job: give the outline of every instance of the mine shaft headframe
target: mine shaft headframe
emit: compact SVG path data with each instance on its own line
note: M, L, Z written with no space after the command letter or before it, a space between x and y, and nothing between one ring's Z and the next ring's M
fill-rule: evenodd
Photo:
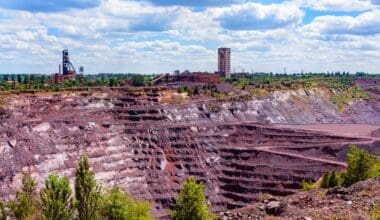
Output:
M75 68L71 62L69 56L69 54L67 49L66 49L62 51L62 71L63 75L77 74Z

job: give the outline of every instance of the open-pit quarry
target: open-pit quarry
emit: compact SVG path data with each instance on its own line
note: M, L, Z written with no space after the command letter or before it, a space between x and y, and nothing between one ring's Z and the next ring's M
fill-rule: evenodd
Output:
M173 207L175 195L185 178L192 175L204 182L207 198L214 213L242 207L256 202L260 194L269 193L277 196L288 195L299 192L301 180L316 181L325 170L341 170L345 168L345 154L349 145L354 144L380 156L380 81L375 80L358 84L372 96L369 100L353 100L341 111L328 98L328 89L324 88L272 91L269 97L262 99L220 101L213 99L195 99L184 96L181 102L170 102L171 96L179 96L175 90L159 87L135 88L100 88L69 90L60 92L12 93L3 95L0 116L0 198L12 198L20 184L21 172L28 172L34 176L41 187L49 172L55 172L73 179L78 160L82 154L88 155L98 181L104 189L116 185L126 189L133 197L151 201L153 216L165 219L168 215L168 209Z

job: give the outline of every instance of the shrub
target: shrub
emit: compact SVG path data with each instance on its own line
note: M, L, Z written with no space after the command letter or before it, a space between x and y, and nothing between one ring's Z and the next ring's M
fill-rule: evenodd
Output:
M337 171L332 171L332 172L329 178L328 186L331 187L335 187L340 185L339 176L340 175L335 172Z
M370 171L376 164L376 158L368 152L362 149L360 149L353 145L352 144L349 148L347 155L347 163L348 165L347 170L344 176L343 183L344 186L349 186L359 181L367 179L370 177Z
M153 218L150 215L150 207L149 203L145 202L141 202L135 201L133 199L116 187L114 187L103 197L102 216L109 220L148 220Z
M304 191L308 191L313 189L314 188L314 184L311 182L303 180L300 185L301 185L302 190Z
M379 177L380 175L380 161L376 161L374 165L373 165L369 171L369 176L370 178Z
M206 199L204 195L204 189L203 184L197 182L195 177L191 177L183 182L182 188L179 194L176 199L176 206L174 210L170 213L171 219L176 220L190 220L194 219L199 220L207 220L214 219L206 203Z
M324 172L323 175L322 180L320 186L322 188L329 188L329 184L330 174L329 172Z

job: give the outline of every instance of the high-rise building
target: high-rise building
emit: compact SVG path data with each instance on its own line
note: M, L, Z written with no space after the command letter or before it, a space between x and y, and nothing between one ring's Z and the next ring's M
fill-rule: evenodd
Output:
M218 48L218 72L223 76L227 78L231 78L231 49L229 48Z

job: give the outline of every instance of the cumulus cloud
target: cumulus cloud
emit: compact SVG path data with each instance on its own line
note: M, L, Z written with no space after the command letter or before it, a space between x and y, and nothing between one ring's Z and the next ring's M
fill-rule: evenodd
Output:
M303 13L297 6L289 4L278 4L264 5L256 3L247 3L239 5L234 5L230 7L216 10L217 14L219 14L217 18L220 22L222 27L231 30L264 30L280 28L285 27L292 25L300 24L303 16Z
M229 5L231 4L244 2L246 0L138 0L136 1L150 2L156 5L169 6L175 5L190 6L216 6Z
M356 17L346 16L323 16L315 18L313 22L303 28L308 31L321 34L332 35L342 35L346 34L351 35L375 35L380 33L380 22L379 18L380 14L380 10L376 10L372 11L366 12Z
M101 0L62 0L56 1L36 0L4 0L0 2L0 7L12 9L28 11L33 12L49 12L64 11L70 9L83 9L95 7L100 4Z
M51 73L55 71L60 59L60 53L63 48L69 48L74 64L85 66L88 73L107 72L128 72L157 73L171 71L175 69L205 70L212 72L216 67L216 48L222 45L233 47L233 68L258 71L281 71L285 65L289 71L322 71L342 70L351 65L347 70L376 71L379 67L380 50L379 10L372 4L373 8L356 17L335 15L329 10L338 6L328 6L321 0L327 11L320 14L333 14L329 16L316 17L309 25L303 25L301 21L304 14L302 5L294 2L303 0L291 0L291 2L266 5L247 0L241 1L198 1L204 10L195 9L195 1L154 1L150 2L135 0L99 0L99 6L60 6L53 14L50 9L33 9L17 10L0 8L0 60L3 72L40 72ZM68 10L81 7L85 9ZM57 1L56 5L64 4Z
M175 22L178 16L180 16L180 10L176 11L172 11L168 10L166 12L160 13L159 12L153 13L142 14L130 20L129 29L131 31L137 32L140 31L149 31L160 32L170 30L172 26L173 22Z
M364 11L373 8L373 5L372 5L370 0L305 0L301 3L303 7L308 7L316 10L327 11L348 11L346 12L353 11ZM373 0L373 2L378 1L380 0Z

